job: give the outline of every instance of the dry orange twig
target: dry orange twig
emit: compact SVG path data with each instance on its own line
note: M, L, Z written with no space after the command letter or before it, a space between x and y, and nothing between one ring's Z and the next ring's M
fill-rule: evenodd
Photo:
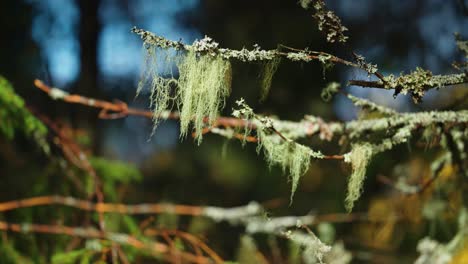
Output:
M93 211L103 213L141 214L156 214L160 213L171 212L175 214L197 216L201 215L203 211L203 207L197 206L163 204L153 203L133 205L129 205L114 203L93 203L86 200L77 199L72 197L58 196L41 196L30 198L0 203L0 212L8 211L20 208L49 205L63 205L72 207L87 211Z
M79 104L95 108L100 109L99 118L104 119L112 119L121 118L132 115L136 116L140 116L148 118L154 118L152 111L146 111L128 107L126 103L117 100L115 103L86 97L74 94L69 94L57 88L52 88L48 86L41 81L37 79L34 82L35 86L46 93L51 97L55 99L59 99L69 103ZM228 117L218 117L211 128L206 128L201 132L204 134L209 133L213 127L240 128L256 129L257 127L255 123L238 118ZM245 140L249 142L257 142L258 138L251 136L245 136L238 133L234 133L233 137L240 140ZM164 119L179 120L179 113L175 112L168 112ZM324 157L324 159L341 160L345 158L341 155L329 155ZM312 131L309 136L315 135L318 131ZM208 118L205 118L204 122L208 122ZM278 131L274 132L282 136ZM319 123L319 126L324 124Z
M172 255L176 254L179 256L185 261L189 263L197 263L201 264L208 263L212 263L213 261L206 257L198 256L185 252L180 251L174 252L175 249L172 249L163 243L155 242L144 242L132 236L126 234L101 231L93 228L72 227L66 226L23 223L24 224L11 223L0 221L0 230L24 233L32 233L60 234L74 237L78 237L100 239L107 240L116 243L131 246L138 249L148 251L156 256L161 256L166 259Z

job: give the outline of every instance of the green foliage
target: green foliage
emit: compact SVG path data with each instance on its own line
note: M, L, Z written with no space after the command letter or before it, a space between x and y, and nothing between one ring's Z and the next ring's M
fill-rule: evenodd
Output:
M85 248L84 249L80 249L67 252L60 252L53 255L51 259L52 264L72 264L76 263L81 259L86 256L89 250Z
M288 242L288 253L289 251L288 258L288 263L294 264L298 264L302 263L301 258L301 246L298 244L290 240Z
M46 141L47 131L46 126L33 115L30 112L26 107L23 99L15 93L13 88L9 82L4 77L0 76L0 135L4 136L8 140L13 140L17 131L36 141L43 151L47 153L49 152L49 147Z
M14 248L13 243L14 242L8 241L0 241L0 259L1 263L8 264L24 263L25 264L33 263L34 262L25 257Z
M359 198L361 194L364 181L366 174L366 170L369 163L372 157L373 153L373 149L371 145L367 143L361 144L354 144L350 153L345 156L345 161L351 163L352 167L352 173L348 182L347 195L345 201L345 206L348 211L352 211L354 204Z
M258 259L254 256L256 256L258 251L257 247L253 238L247 235L243 235L240 240L240 243L237 255L237 259L238 263L247 264L258 264Z
M136 166L125 162L119 161L114 161L102 158L96 157L92 157L90 161L92 165L101 179L103 184L103 190L106 198L116 202L117 198L117 194L116 189L118 184L127 184L132 182L141 180L142 176L140 172ZM94 188L89 188L90 192Z
M323 223L319 223L317 227L318 236L322 242L326 243L327 244L333 244L333 243L335 240L336 232L335 228L331 223L327 222L321 222Z

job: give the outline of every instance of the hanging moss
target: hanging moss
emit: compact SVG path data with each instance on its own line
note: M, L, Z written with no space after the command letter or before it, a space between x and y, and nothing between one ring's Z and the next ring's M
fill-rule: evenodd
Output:
M195 52L189 51L185 57L183 58L178 66L180 72L179 81L179 87L177 97L180 110L181 136L185 136L189 131L189 124L193 122L196 140L201 143L203 129L205 117L208 124L212 124L217 117L219 109L224 105L224 99L230 93L231 77L231 66L228 60L223 59L219 56L200 55Z
M270 90L273 77L277 70L281 61L281 57L275 57L266 63L265 63L264 67L261 73L261 96L259 100L264 101L268 95Z
M294 194L297 188L300 177L306 173L309 167L311 158L323 158L323 156L320 152L316 152L307 147L292 141L287 141L282 139L276 135L267 135L262 129L257 132L260 143L257 148L257 152L263 147L265 158L270 166L275 165L279 165L285 172L288 170L290 177L292 186L291 187L291 194L290 199L292 203Z
M153 132L157 127L160 120L164 118L164 114L175 106L180 110L181 132L181 137L186 136L189 131L192 123L198 143L201 143L202 135L202 130L205 124L210 125L216 119L219 109L223 106L225 97L230 93L231 75L231 67L229 61L224 59L220 56L214 56L210 54L203 54L190 50L185 53L172 51L160 50L153 46L146 47L146 55L143 75L139 83L137 91L137 95L142 91L143 87L150 86L151 93L150 98L150 106L153 111ZM176 64L179 70L179 79L174 78L173 68Z
M251 129L250 122L254 121L255 115L253 109L246 104L244 99L242 98L238 100L237 99L236 104L241 108L233 111L232 115L235 117L240 118L246 121L244 126L243 128L244 132L244 136L242 142L242 146L245 146L247 137L251 132L252 128Z
M174 90L177 86L177 81L173 75L173 67L180 60L180 56L176 53L166 50L162 50L152 46L145 47L146 53L143 67L144 70L138 85L136 96L138 96L145 87L149 87L150 91L150 107L153 112L153 129L152 134L153 134L164 114L167 110L172 108L175 102L174 94L175 94Z
M365 179L366 171L368 165L373 154L373 150L372 145L366 143L364 144L357 144L353 145L352 150L349 154L345 155L345 161L351 163L352 167L352 173L349 180L348 184L347 195L345 201L345 206L348 211L352 211L354 204L359 198L362 192L363 183Z

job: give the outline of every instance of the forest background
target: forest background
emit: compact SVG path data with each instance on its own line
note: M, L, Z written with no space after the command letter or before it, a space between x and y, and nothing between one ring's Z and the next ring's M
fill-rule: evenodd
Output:
M347 178L351 172L349 165L338 161L313 161L308 171L301 179L293 201L290 206L290 181L280 168L268 166L252 144L246 145L208 133L199 147L190 137L180 141L178 121L164 121L152 135L152 120L136 116L112 120L99 118L99 111L89 107L55 101L33 85L35 79L74 94L108 101L119 100L134 108L149 109L148 95L135 98L137 84L142 72L143 56L141 39L130 31L134 25L170 39L191 43L208 35L225 47L240 49L258 44L263 48L274 49L278 44L327 52L344 57L351 55L343 46L330 44L317 28L316 21L296 1L249 1L171 0L149 1L141 0L49 1L19 0L0 2L0 23L3 32L0 44L0 74L11 83L16 93L23 98L29 110L52 131L47 135L53 157L42 154L41 146L26 133L13 132L14 138L4 134L0 139L0 202L55 194L85 198L80 192L92 188L88 178L101 177L105 201L125 204L168 203L229 208L257 201L267 208L268 216L301 215L310 214L324 218L310 227L323 240L342 240L357 262L398 263L403 260L410 262L417 257L416 247L420 239L428 235L443 242L450 241L457 232L457 216L448 209L431 218L423 213L423 206L407 209L411 220L382 222L395 203L418 205L418 197L405 198L386 181L402 175L409 179L423 179L430 174L430 164L416 147L408 144L376 157L369 167L363 195L349 215L344 208ZM466 1L413 1L329 0L326 7L335 12L349 30L348 46L371 62L385 75L407 73L419 66L441 75L453 72L452 62L462 60L463 54L457 49L454 32L466 37L468 33ZM337 95L330 103L321 99L322 88L334 80L345 86L349 79L369 80L368 74L362 70L337 65L325 70L320 63L296 63L284 60L274 77L268 98L259 103L259 65L233 63L233 89L222 115L230 115L236 99L243 97L258 114L275 115L284 120L300 120L306 113L331 121L348 121L358 117L360 111L343 95ZM185 230L200 237L224 259L239 259L243 231L241 227L203 221L195 222L193 217L158 214L151 219L146 215L126 219L109 214L108 226L127 231L147 220L164 230ZM347 92L402 112L428 111L434 109L466 109L466 83L452 88L428 91L420 104L415 104L410 96L399 95L394 99L392 91L349 86ZM19 234L2 231L2 253L11 252L11 258L45 261L80 247L70 242L70 236ZM54 205L49 207L23 208L1 214L1 220L14 223L61 224L80 226L81 216L72 209ZM267 262L293 261L283 241L272 242L269 237L256 237ZM450 197L439 197L431 206L447 208L464 202ZM86 165L71 162L76 147L89 158L92 173ZM335 146L325 145L320 148L330 153L344 152ZM131 262L146 259L138 254L130 254ZM88 222L99 227L99 218L96 214ZM72 154L67 154L63 146L72 145ZM281 248L282 256L273 255L275 247ZM451 170L447 167L446 180L450 180Z

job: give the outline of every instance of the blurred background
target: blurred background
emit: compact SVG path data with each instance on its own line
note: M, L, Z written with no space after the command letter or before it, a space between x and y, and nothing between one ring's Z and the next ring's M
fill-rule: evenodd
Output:
M177 121L165 121L151 137L152 121L137 116L114 120L98 120L98 111L82 106L53 101L33 86L33 79L38 78L50 85L84 96L106 100L118 99L136 108L148 109L148 91L135 98L136 87L141 74L143 59L142 41L129 30L134 26L148 30L172 40L180 40L188 44L207 35L225 47L234 49L249 48L256 44L266 49L275 49L278 44L327 52L351 59L339 44L331 45L326 43L313 18L293 0L222 1L216 0L95 0L91 1L55 0L0 1L0 23L3 37L0 43L0 74L10 81L29 106L53 120L67 125L84 148L94 155L135 164L143 176L137 183L119 185L115 191L122 202L170 202L199 205L236 206L253 201L280 203L272 211L273 215L298 215L312 212L322 214L344 212L343 201L349 168L336 161L314 162L306 175L302 178L293 204L288 207L290 186L287 178L279 168L268 169L261 155L256 154L254 145L241 146L238 141L230 141L215 135L207 135L199 147L190 139L180 141ZM378 0L327 0L327 6L338 14L349 29L349 43L353 50L378 66L383 74L407 73L419 66L441 74L454 72L451 63L462 58L455 45L454 31L466 37L468 33L468 2L463 0L424 0L402 1ZM345 85L348 79L373 79L364 72L338 65L324 73L319 63L302 64L283 61L274 77L270 94L265 102L259 103L259 73L262 65L234 62L232 94L222 115L230 115L234 101L242 97L259 113L275 115L282 119L299 120L305 115L321 116L326 120L350 120L356 118L357 110L343 97L338 96L329 104L320 99L320 91L328 82L337 81ZM360 225L344 224L336 226L339 237L356 251L374 249L376 255L391 263L395 252L403 256L415 251L414 237L400 230L380 247L373 247L372 235L363 233ZM44 167L29 151L24 142L19 148L0 141L0 177L3 182L19 186L19 178L28 181ZM424 160L412 160L406 145L372 163L363 198L355 211L365 210L387 189L372 176L382 172L392 175L392 168L399 163L411 165L415 174L423 173ZM415 106L409 97L402 95L393 100L393 91L387 91L349 87L350 92L401 111L413 111L442 108L450 102L456 87L428 93L422 104ZM13 188L5 183L0 198L4 200L60 192L60 185L44 194L41 188L30 191L29 186ZM213 246L225 256L234 256L237 240L225 239ZM317 147L327 153L344 153L334 143L322 144ZM236 231L226 227L218 236L236 236ZM419 226L411 231L421 235L429 227ZM361 260L372 258L362 254ZM58 181L52 177L46 181Z

